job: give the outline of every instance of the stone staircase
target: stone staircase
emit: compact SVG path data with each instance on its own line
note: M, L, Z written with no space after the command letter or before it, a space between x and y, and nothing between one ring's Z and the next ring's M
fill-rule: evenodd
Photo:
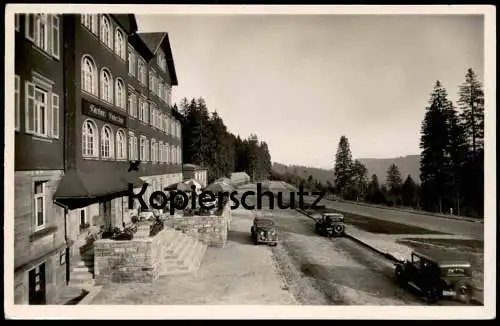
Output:
M173 229L167 229L166 242L168 243L164 251L164 255L162 263L162 267L159 273L160 277L173 275L194 273L199 269L207 249L207 245L193 237L187 235L180 231Z
M94 256L93 245L91 244L80 248L80 252L71 258L71 268L70 281L69 285L80 288L86 288L94 286Z

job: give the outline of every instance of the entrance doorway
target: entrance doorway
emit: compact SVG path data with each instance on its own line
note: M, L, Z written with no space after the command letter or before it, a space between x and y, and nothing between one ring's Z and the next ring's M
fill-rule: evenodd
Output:
M40 264L40 265L29 271L29 305L42 305L46 304L46 288L45 267L45 263Z
M111 202L110 200L106 200L99 203L99 214L102 218L102 222L105 227L106 231L110 229L112 225L111 220Z

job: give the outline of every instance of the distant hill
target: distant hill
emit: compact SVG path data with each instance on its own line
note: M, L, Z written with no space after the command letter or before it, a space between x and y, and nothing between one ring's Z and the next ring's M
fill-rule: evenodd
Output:
M368 177L371 178L371 175L376 174L379 180L379 183L382 184L386 182L387 170L391 164L395 164L399 167L403 181L404 181L409 174L416 183L420 183L420 155L408 155L408 156L392 158L368 158L358 159L368 168ZM282 174L287 172L293 174L296 172L298 176L307 179L310 174L314 179L325 183L329 181L333 184L334 182L333 169L329 170L311 167L296 165L287 165L275 162L273 162L273 171Z
M409 174L416 183L420 183L420 155L408 155L408 156L393 158L369 158L359 159L360 162L366 166L368 170L368 175L370 179L372 174L376 174L379 180L380 185L381 184L386 182L387 170L391 164L396 164L399 168L403 181L404 181Z
M302 166L298 165L290 165L288 166L277 162L273 162L272 168L274 172L282 174L287 173L296 174L302 178L307 179L311 175L314 179L319 181L326 184L326 181L330 181L333 185L334 182L333 171L318 168Z

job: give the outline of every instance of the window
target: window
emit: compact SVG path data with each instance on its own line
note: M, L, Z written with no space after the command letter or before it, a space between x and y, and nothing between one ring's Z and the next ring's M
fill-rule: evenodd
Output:
M165 160L164 155L164 146L162 141L159 141L158 143L158 147L159 157L158 159L159 163L164 163Z
M59 137L59 95L52 93L52 119L51 128L52 126L51 135L52 137L58 139Z
M151 103L149 104L150 110L150 120L151 126L155 126L156 120L156 114L155 116L156 109L153 103Z
M137 139L134 133L133 132L129 132L129 159L132 160L138 160L137 145Z
M15 20L15 30L18 31L19 31L20 27L20 21L19 14L15 14L14 16Z
M117 28L115 32L115 53L121 58L125 60L126 58L125 49L126 45L124 35L122 31L118 28Z
M172 90L170 85L167 85L166 88L167 88L166 91L166 101L167 105L171 106L171 100Z
M101 137L101 148L100 146L101 152L101 158L108 159L109 159L113 158L114 150L114 139L113 134L109 126L105 126L102 128Z
M128 97L129 115L135 118L137 118L137 96L133 93L130 92Z
M15 75L15 130L18 131L20 130L20 77L17 75Z
M129 74L133 76L137 75L136 74L136 57L134 51L132 47L129 47L128 52L128 64Z
M44 305L47 303L46 296L46 283L45 266L45 262L32 269L28 273L28 288L29 296L28 303L31 305Z
M157 93L159 97L163 100L165 99L164 92L165 94L165 89L164 85L163 80L159 78L158 85L158 93Z
M165 72L166 72L166 59L164 54L162 53L164 52L158 52L157 61L159 67Z
M119 78L116 79L115 94L115 105L120 108L122 109L126 109L126 94L124 82Z
M39 48L50 55L58 59L59 59L60 49L60 40L59 17L58 15L38 14L27 14L25 22L26 28L25 33L26 37L30 40Z
M172 117L170 127L170 134L173 136L175 136L175 122Z
M26 122L27 132L33 133L35 135L44 137L48 137L47 128L47 122L48 100L48 92L38 87L35 87L34 84L27 82L27 102L26 109L27 107Z
M165 143L165 158L166 163L170 163L170 149L168 143Z
M88 229L87 228L91 225L89 225L87 216L86 212L86 208L82 208L84 209L80 209L80 230Z
M140 139L140 150L139 155L140 153L140 159L141 161L145 161L147 160L146 151L146 140L145 136L141 136Z
M97 128L94 122L90 120L86 120L83 124L82 129L82 153L83 157L87 157L96 158L98 155L97 149L98 147L98 141Z
M149 74L149 88L152 93L156 94L157 92L156 74L155 73L152 69Z
M101 40L105 45L111 49L113 49L112 38L111 28L111 24L109 20L106 16L103 15L101 19L101 23L100 36Z
M141 58L139 58L138 61L138 77L140 81L143 85L147 85L147 75L146 66L144 60Z
M178 164L181 164L182 162L182 152L180 147L177 147L177 154Z
M149 140L147 139L145 139L145 148L144 152L145 156L145 160L148 161L150 160L149 143Z
M171 148L171 162L172 164L176 164L176 153L175 149L176 147L174 144Z
M110 103L113 103L113 81L112 77L110 73L107 69L102 69L101 72L101 99Z
M156 150L157 148L157 144L155 139L151 139L151 160L153 163L157 163L157 154Z
M96 96L98 96L97 77L97 71L96 66L93 60L88 56L83 56L82 59L81 66L82 86L81 86L84 91Z
M148 103L145 98L143 98L141 97L139 101L140 101L139 116L140 121L145 122L143 123L148 123L149 119L148 112Z
M82 24L87 28L93 33L97 35L98 33L98 16L94 14L84 14L82 15L81 16Z
M35 230L41 229L45 226L46 222L45 191L45 187L46 181L35 181L34 186L34 198L35 226Z
M124 160L127 158L126 151L126 143L127 145L125 134L122 130L118 130L116 134L116 158L120 160Z

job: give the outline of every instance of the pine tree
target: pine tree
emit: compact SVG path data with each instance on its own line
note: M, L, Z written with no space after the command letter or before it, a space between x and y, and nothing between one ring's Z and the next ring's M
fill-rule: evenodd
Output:
M411 177L409 174L406 179L401 188L403 205L408 206L414 207L417 205L418 197L418 187L417 185Z
M422 203L426 210L442 212L447 198L447 189L449 189L450 179L450 161L448 151L450 144L449 121L448 117L452 103L447 98L447 92L438 80L431 94L429 102L422 125L420 144L420 148L422 149L421 158L420 176L422 184Z
M341 136L338 146L335 161L334 173L335 183L335 189L338 194L343 195L347 188L350 184L351 177L352 157L348 140L346 136Z
M393 164L391 164L388 169L387 172L387 185L389 193L392 199L393 203L397 205L400 202L401 198L401 193L402 181L401 174L397 165Z
M458 105L461 110L461 117L466 135L473 154L476 155L479 149L483 148L484 140L484 94L481 83L479 82L475 73L472 69L468 69L466 74L464 83L459 86L459 94Z
M381 203L382 201L382 196L379 183L378 178L376 174L372 174L370 182L368 186L368 192L367 199L369 202L376 203Z
M358 160L355 160L352 166L352 171L351 169L352 175L351 174L352 180L351 179L353 191L357 200L364 198L367 192L367 187L368 179L367 175L368 171L366 167Z

